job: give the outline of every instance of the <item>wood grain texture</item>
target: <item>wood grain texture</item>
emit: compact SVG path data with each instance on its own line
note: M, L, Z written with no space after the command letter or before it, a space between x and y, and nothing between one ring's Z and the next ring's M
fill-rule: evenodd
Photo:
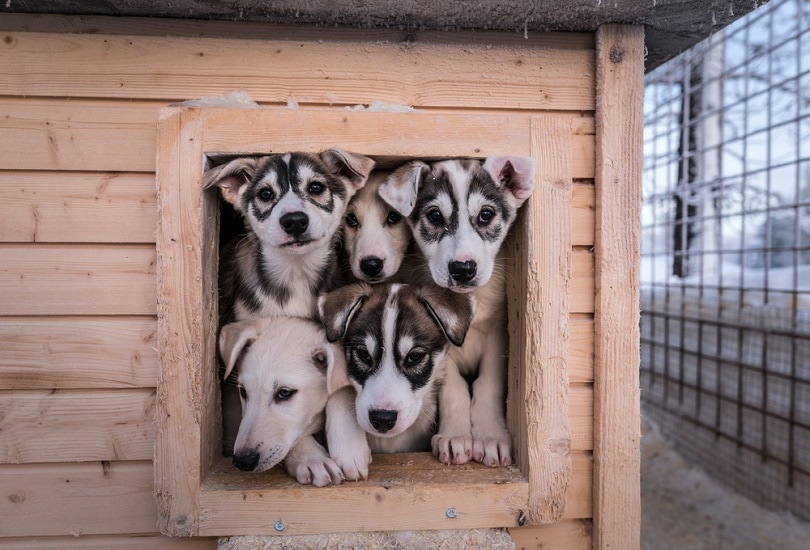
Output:
M190 183L201 179L203 153L186 144L193 142L199 131L199 121L187 116L188 110L163 110L159 127L161 147L158 151L158 228L157 233L158 333L159 365L156 417L157 434L154 458L155 492L159 513L158 529L164 534L186 536L199 535L198 493L203 474L201 462L201 423L203 414L214 416L216 409L202 410L202 368L207 367L216 374L216 369L211 363L217 359L215 353L203 358L202 338L216 339L204 330L202 324L213 315L215 325L216 311L205 311L202 306L204 284L211 288L216 279L204 282L202 276L200 185Z
M71 550L181 550L217 550L217 539L211 538L174 538L162 536L158 534L140 534L134 535L122 534L113 536L107 535L56 537L32 537L6 538L0 539L0 550L41 550L45 548Z
M149 460L152 456L154 435L154 389L139 390L107 390L90 392L73 390L4 392L0 401L0 464L91 461Z
M0 304L0 315L155 315L155 249L150 245L108 245L0 244L0 293L4 297Z
M0 112L6 113L4 130L0 135L0 144L6 152L0 160L0 169L126 172L155 172L156 124L160 102L141 102L42 99L0 99ZM210 141L207 151L230 153L311 150L313 141L307 138L314 132L330 138L328 147L336 144L370 155L406 156L411 155L439 157L446 143L439 138L454 131L478 137L477 143L462 154L479 158L488 154L529 154L522 143L486 125L500 118L498 125L520 126L529 115L522 113L510 114L511 119L493 115L492 111L467 113L468 126L436 127L439 136L420 143L411 143L397 131L393 133L385 121L392 113L355 112L336 107L327 110L347 114L346 124L338 117L331 125L317 129L311 125L312 109L265 108L280 113L278 122L286 131L283 141L268 142L266 132L254 124L255 109L245 109L242 126ZM583 179L592 178L594 169L593 152L594 135L588 132L573 135L573 177ZM402 114L405 126L420 115L447 115L449 119L435 118L438 123L462 119L458 110L442 113L423 111ZM348 125L351 120L365 120L363 125ZM477 117L484 117L481 124L476 124Z
M153 243L156 219L155 183L153 174L100 173L30 172L0 172L0 240L7 242L96 242L123 243Z
M0 465L0 477L3 481L0 502L0 537L65 536L154 533L157 516L152 487L153 480L151 462L90 462L76 464Z
M641 175L642 167L644 32L641 26L605 25L597 31L597 90L598 94L596 152L596 263L594 407L594 548L632 549L640 546L640 415L638 371L639 367L639 282Z
M157 379L157 326L155 317L6 317L0 319L0 390L135 388L155 387Z
M576 550L590 550L592 546L592 522L588 520L568 520L540 526L510 528L508 531L514 542L516 550L532 550L553 549Z
M290 97L302 104L363 104L374 100L416 107L476 107L518 109L558 109L584 111L593 110L593 51L588 49L527 48L520 35L514 35L510 43L491 44L471 43L462 48L454 44L419 42L404 44L365 41L362 30L357 33L358 42L329 41L330 29L323 29L320 39L274 40L271 34L258 40L232 39L7 32L0 48L0 72L7 76L0 83L0 94L18 96L133 98L173 101L221 95L237 86L249 92L255 101L285 103Z

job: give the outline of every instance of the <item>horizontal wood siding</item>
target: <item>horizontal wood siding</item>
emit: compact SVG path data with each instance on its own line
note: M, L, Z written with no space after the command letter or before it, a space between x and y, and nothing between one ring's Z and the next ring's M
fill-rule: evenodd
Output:
M4 481L0 504L0 550L43 548L151 548L171 550L212 549L213 539L171 539L156 535L157 507L153 494L154 390L157 380L155 228L157 222L155 180L158 109L167 104L242 89L263 106L281 106L293 100L301 106L337 109L376 101L405 105L432 112L564 116L572 120L571 286L568 354L573 476L567 494L563 521L539 528L512 530L519 547L589 547L592 503L594 296L594 40L590 34L534 34L527 40L509 33L439 33L414 31L300 28L236 23L9 15L0 20L0 111L2 115L0 170L0 476ZM369 137L357 132L358 147L381 130L369 129Z

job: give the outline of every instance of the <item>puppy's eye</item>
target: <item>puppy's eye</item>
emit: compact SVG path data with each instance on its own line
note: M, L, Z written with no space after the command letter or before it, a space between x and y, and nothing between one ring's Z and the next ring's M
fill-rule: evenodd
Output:
M243 386L239 385L238 388L239 394L241 399L246 400L247 400L247 394L246 390Z
M429 222L435 226L440 227L444 226L444 217L441 212L438 208L433 208L428 211L426 216Z
M322 194L325 190L325 185L318 181L314 181L309 183L308 188L308 192L310 195L317 196Z
M408 368L415 366L421 362L426 355L425 351L417 350L413 350L405 357L405 367Z
M297 393L297 390L284 387L278 389L274 396L275 402L281 402L289 400L291 397Z
M478 223L485 226L491 223L495 215L494 211L490 208L486 207L479 212L478 219Z
M357 218L354 213L349 213L345 218L345 223L350 227L357 227L359 223L358 219Z
M372 358L368 350L364 347L359 347L355 349L356 356L363 362L370 365L372 362Z
M388 214L387 219L387 223L391 224L391 225L395 224L401 220L402 216L397 212L393 210L391 210Z
M257 195L260 200L266 202L270 201L274 199L275 195L272 189L268 188L262 188Z

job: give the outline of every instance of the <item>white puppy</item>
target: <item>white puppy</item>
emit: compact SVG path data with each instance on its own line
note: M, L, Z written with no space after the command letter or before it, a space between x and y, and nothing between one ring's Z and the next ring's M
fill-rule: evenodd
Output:
M511 439L506 427L505 417L507 337L505 289L502 276L492 276L498 272L501 246L519 208L533 191L535 166L533 159L525 157L490 157L483 162L476 160L448 160L427 164L416 161L398 169L380 186L379 195L407 218L417 244L426 258L429 277L437 284L458 293L472 293L476 299L475 317L463 346L449 350L446 376L439 398L440 428L433 440L433 453L444 463L465 463L472 459L490 466L505 466L511 463ZM466 379L473 379L471 393Z
M326 381L327 371L345 363L342 350L327 341L323 329L313 321L288 316L247 320L225 325L220 334L220 353L226 363L226 378L238 363L238 386L243 412L236 439L233 463L240 470L258 472L268 470L284 459L287 472L301 483L322 486L340 483L343 478L339 467L313 437L324 426L324 411L328 397Z
M343 341L346 363L335 362L328 375L328 386L331 394L327 406L326 434L330 454L342 468L347 479L366 478L372 453L418 452L430 450L431 437L435 431L437 404L436 389L444 375L444 359L451 345L462 345L475 307L471 296L455 294L435 286L420 287L398 284L371 285L359 283L339 289L319 298L319 307L329 341Z

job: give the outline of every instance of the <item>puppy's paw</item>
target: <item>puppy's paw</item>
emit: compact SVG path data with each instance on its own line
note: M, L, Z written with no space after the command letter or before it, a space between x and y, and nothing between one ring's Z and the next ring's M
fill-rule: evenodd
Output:
M347 480L357 481L368 477L368 467L372 460L370 448L365 437L360 441L353 445L340 444L336 445L330 445L330 455L342 470L344 478Z
M511 439L507 433L502 433L498 434L476 434L473 436L472 451L472 459L490 467L504 467L509 466L512 462L512 456Z
M294 476L299 483L304 484L311 484L317 487L322 487L330 485L339 485L344 479L343 473L337 463L328 456L324 455L313 456L307 457L299 462L294 463L290 469L290 474Z
M464 464L470 461L473 456L472 438L469 434L461 435L453 435L440 433L432 436L431 443L434 456L443 464Z

